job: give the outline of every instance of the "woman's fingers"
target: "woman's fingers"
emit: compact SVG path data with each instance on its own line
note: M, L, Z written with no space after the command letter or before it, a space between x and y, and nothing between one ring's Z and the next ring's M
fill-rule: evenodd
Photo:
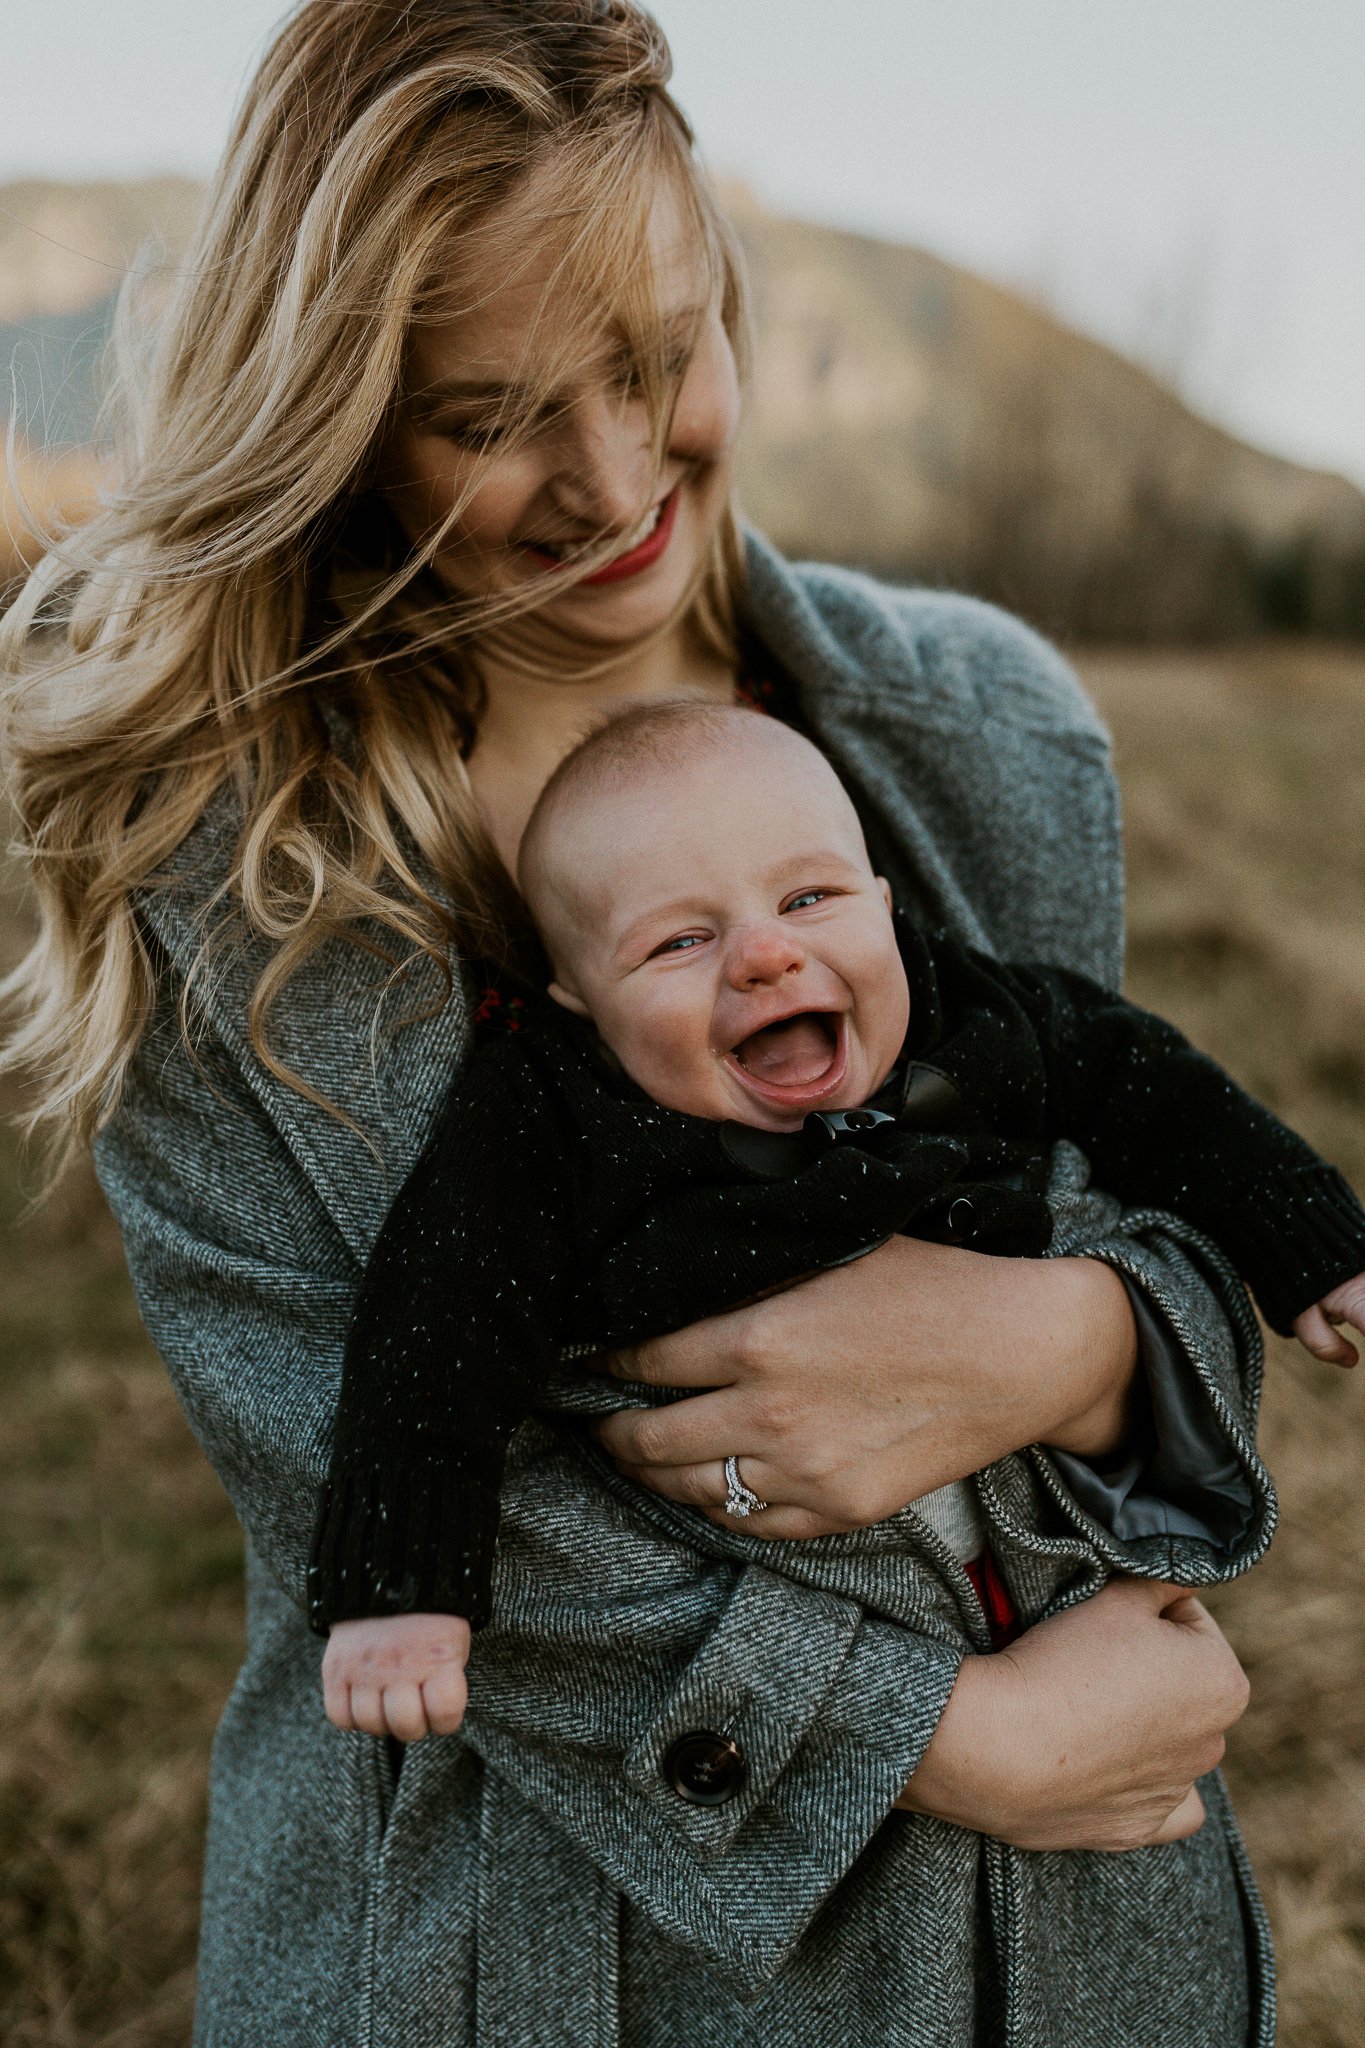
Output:
M1206 1809L1197 1788L1192 1787L1181 1802L1167 1817L1158 1831L1151 1838L1151 1845L1166 1844L1192 1836L1201 1828L1206 1817Z
M744 1483L769 1503L764 1509L739 1518L727 1511L723 1460L682 1467L619 1465L623 1474L665 1498L699 1510L717 1525L762 1540L786 1541L806 1540L845 1532L848 1525L835 1522L799 1506L771 1500L760 1461L742 1457L739 1468Z
M713 1459L702 1463L678 1465L636 1465L618 1460L623 1475L674 1502L720 1513L725 1509L728 1493L724 1459ZM741 1484L770 1506L777 1504L773 1496L781 1491L780 1476L756 1459L741 1455L736 1459ZM749 1517L757 1527L758 1515L754 1513Z
M1200 1826L1203 1809L1191 1787L1223 1758L1226 1731L1246 1707L1247 1678L1214 1620L1191 1593L1167 1583L1127 1578L1112 1581L1088 1601L1034 1626L1000 1656L967 1658L938 1729L904 1797L911 1807L1031 1849L1072 1847L1115 1850L1180 1839Z
M722 1510L726 1495L723 1461L711 1461L707 1464L676 1466L638 1466L619 1459L619 1468L625 1476L676 1503L718 1513Z
M615 1379L646 1385L685 1388L715 1388L733 1383L734 1371L726 1359L722 1327L730 1321L729 1315L710 1318L660 1336L647 1338L634 1345L621 1347L604 1355L607 1369Z
M736 1453L745 1440L742 1398L735 1389L724 1389L660 1408L620 1410L600 1420L592 1427L603 1448L622 1465L634 1467L674 1467L707 1464Z

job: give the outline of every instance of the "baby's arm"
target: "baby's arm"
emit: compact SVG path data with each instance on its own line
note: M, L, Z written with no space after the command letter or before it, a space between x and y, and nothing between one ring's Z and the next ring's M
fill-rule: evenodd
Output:
M506 1441L534 1405L552 1357L560 1279L572 1269L557 1126L534 1080L502 1047L476 1059L454 1085L427 1146L393 1202L362 1277L348 1333L330 1466L316 1525L309 1572L310 1620L330 1640L323 1671L327 1712L338 1725L407 1738L460 1725L470 1632L487 1619Z
M408 1614L338 1622L332 1628L323 1663L324 1704L329 1719L340 1729L412 1742L430 1734L450 1735L458 1730L463 1720L467 1695L465 1670L471 1643L471 1625L462 1617L440 1614Z
M1169 1023L1079 975L1051 967L1004 965L941 940L932 946L945 1012L945 1063L951 1067L956 1019L964 1073L950 1072L968 1098L1006 1132L1024 1127L1041 1094L1041 1137L1072 1139L1088 1155L1097 1183L1123 1200L1173 1212L1221 1245L1276 1330L1299 1334L1315 1354L1349 1364L1355 1353L1327 1327L1329 1316L1359 1324L1365 1281L1365 1213L1345 1179L1310 1146ZM990 1028L971 1030L972 1011L989 1008ZM1033 1038L1038 1066L1028 1075L1025 1025Z

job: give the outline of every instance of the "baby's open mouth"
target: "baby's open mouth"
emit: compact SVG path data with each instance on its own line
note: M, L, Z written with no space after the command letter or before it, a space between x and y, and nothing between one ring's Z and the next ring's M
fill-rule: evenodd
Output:
M804 1011L778 1020L746 1037L732 1048L730 1058L749 1082L761 1092L795 1102L809 1097L812 1101L840 1083L846 1064L844 1018L838 1012Z

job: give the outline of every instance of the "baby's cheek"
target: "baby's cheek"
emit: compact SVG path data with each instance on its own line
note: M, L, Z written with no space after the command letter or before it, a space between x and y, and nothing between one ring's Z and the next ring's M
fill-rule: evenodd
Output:
M858 985L858 1005L860 1026L869 1047L893 1062L898 1056L909 1026L911 1000L903 965L898 952L889 953L879 948L867 961Z
M690 1006L676 1003L655 1007L635 1021L627 1047L617 1053L630 1076L659 1103L697 1115L727 1114L718 1100L718 1083L707 1031L701 1027Z

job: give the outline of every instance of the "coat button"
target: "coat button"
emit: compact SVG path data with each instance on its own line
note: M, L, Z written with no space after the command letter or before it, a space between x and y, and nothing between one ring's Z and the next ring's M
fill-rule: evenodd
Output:
M699 1731L684 1735L671 1745L664 1760L665 1773L673 1790L688 1803L705 1806L724 1804L741 1789L747 1775L747 1767L740 1746L730 1738L711 1732Z
M976 1213L974 1203L967 1197L963 1196L955 1199L949 1210L947 1219L948 1227L956 1236L969 1237L975 1234L976 1224Z

